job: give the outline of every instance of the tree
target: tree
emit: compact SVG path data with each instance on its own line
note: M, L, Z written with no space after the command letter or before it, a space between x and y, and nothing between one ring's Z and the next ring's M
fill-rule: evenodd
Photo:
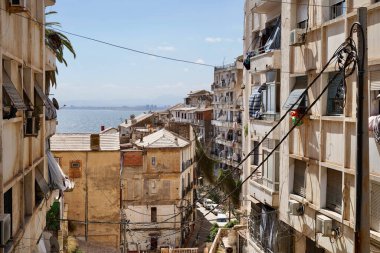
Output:
M45 22L45 45L54 52L58 62L65 64L67 67L67 62L64 56L64 49L66 49L72 54L75 59L76 57L76 53L70 41L67 36L53 28L56 26L60 26L60 22ZM58 70L56 67L55 71L47 71L46 75L47 81L51 86L57 86L56 79L56 74L58 74ZM46 16L53 14L55 14L58 12L53 11L45 13Z

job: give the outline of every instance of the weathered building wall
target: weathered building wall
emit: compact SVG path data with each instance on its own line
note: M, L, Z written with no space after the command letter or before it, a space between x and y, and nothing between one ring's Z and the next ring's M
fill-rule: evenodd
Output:
M121 221L120 214L120 151L102 151L98 152L94 151L78 151L76 152L54 152L54 156L58 158L63 170L72 178L75 183L75 189L71 192L65 193L65 201L68 205L68 220L85 221L86 217L89 222L88 229L88 240L100 244L118 248L120 240L120 224L95 224L95 222L112 222L117 223ZM73 229L72 233L77 236L85 236L85 225L79 222L70 222ZM80 162L80 168L73 168L70 162Z

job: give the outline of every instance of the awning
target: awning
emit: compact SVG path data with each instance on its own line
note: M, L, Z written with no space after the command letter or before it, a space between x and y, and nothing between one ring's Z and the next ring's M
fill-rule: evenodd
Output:
M43 102L44 105L47 106L48 106L49 102L48 103L48 98L38 84L36 80L35 83L34 88L36 92Z
M50 183L50 187L53 189L58 189L64 191L71 191L74 187L74 183L70 181L68 177L65 175L60 166L55 159L50 151L47 151L48 164Z
M306 100L304 99L307 99L306 93L304 96L303 93L304 93L306 89L294 89L289 95L284 105L283 104L283 109L287 110L291 108L295 110L299 108L302 102ZM303 95L303 98L299 99L302 95ZM293 107L291 106L294 105ZM297 101L298 99L298 103Z
M5 92L9 97L14 107L19 110L27 110L27 108L21 96L15 87L5 70L3 68L3 88Z
M35 179L42 192L44 193L45 197L47 197L49 193L49 187L45 179L41 173L37 168L35 171Z

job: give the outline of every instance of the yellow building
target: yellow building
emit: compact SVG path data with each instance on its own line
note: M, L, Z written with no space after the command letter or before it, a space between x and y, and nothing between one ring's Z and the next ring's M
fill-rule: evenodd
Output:
M179 247L184 243L186 238L193 229L195 214L193 206L194 200L194 177L195 173L194 162L194 147L193 142L183 138L167 130L162 129L141 139L134 144L135 148L122 151L123 160L122 177L122 202L125 215L130 222L128 229L132 232L127 234L129 250L146 250L153 252L163 247ZM191 131L189 140L194 140L194 136Z
M51 139L51 150L64 171L75 183L75 189L71 192L65 193L65 202L68 206L69 233L78 237L84 237L84 239L99 245L119 248L120 234L120 146L118 133L109 133L105 132L100 134L56 134Z

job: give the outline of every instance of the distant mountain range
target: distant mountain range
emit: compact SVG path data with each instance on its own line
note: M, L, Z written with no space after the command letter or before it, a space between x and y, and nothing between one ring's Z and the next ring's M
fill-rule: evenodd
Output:
M157 111L164 110L170 107L170 105L148 105L128 106L76 106L73 105L69 106L64 106L60 109L73 109L73 110L77 109L96 110L114 110L133 111Z

